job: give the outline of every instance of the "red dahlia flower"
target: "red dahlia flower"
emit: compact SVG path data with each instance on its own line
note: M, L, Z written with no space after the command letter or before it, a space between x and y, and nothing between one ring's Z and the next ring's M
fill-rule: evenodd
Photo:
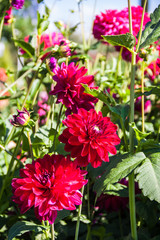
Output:
M67 109L66 115L70 114L71 112L76 113L77 113L79 108L83 108L87 110L94 108L94 103L96 103L97 99L89 94L85 93L84 92L84 87L80 84L86 84L90 87L93 87L94 82L94 78L93 75L83 76L86 74L87 70L84 66L79 69L74 63L70 63L67 67L63 62L60 69L60 67L58 67L54 70L55 76L54 74L53 78L57 83L53 90L48 94L55 95L57 94L57 103L61 103L65 105Z
M88 182L84 180L84 176L88 172L80 170L77 166L76 162L71 162L69 156L65 157L61 155L45 155L42 159L38 159L30 164L26 164L25 168L20 170L20 178L14 178L12 181L13 201L18 204L22 213L24 213L32 207L34 207L36 216L40 221L44 220L48 220L52 225L57 215L57 210L67 209L68 210L74 210L76 209L75 205L81 205L81 199L82 195L79 189Z
M83 109L79 109L78 114L73 114L68 116L63 122L67 127L59 137L59 140L65 144L65 149L67 152L71 152L71 156L77 159L80 166L86 166L90 163L95 168L101 166L102 161L107 162L109 161L108 153L116 154L116 150L115 145L119 144L120 140L116 133L117 127L114 123L111 122L109 117L103 117L101 112L97 113L93 108L89 112Z

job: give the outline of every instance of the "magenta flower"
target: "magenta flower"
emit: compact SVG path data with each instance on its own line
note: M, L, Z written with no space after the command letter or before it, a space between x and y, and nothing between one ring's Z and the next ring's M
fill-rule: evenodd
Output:
M24 4L24 0L12 0L11 5L17 9L21 9L22 8Z
M150 100L148 98L148 101L145 97L144 111L144 113L149 113L151 110L152 105ZM141 104L142 100L141 102L141 96L140 96L136 99L135 104L135 109L136 111L141 113Z
M13 119L10 119L10 123L14 126L16 127L20 127L27 126L28 123L30 119L30 114L25 108L23 109L25 110L21 111L17 109L18 114L17 115L13 115Z
M103 40L102 34L103 35L114 35L125 34L130 31L129 30L129 25L128 8L124 8L124 9L120 11L116 10L106 10L105 13L102 13L96 16L94 21L93 30L93 34L95 38L99 40ZM140 29L141 19L143 8L140 6L132 6L131 9L132 13L132 17L133 35L136 37ZM124 48L122 54L123 59L127 60L125 61L130 61L131 59L131 54L128 50ZM143 30L146 24L146 23L150 21L150 18L147 12L144 15ZM117 47L116 45L116 49L118 52L120 48L119 46ZM140 59L137 55L137 61Z
M102 161L107 162L109 161L108 153L115 154L117 153L115 146L119 144L120 140L116 133L118 127L113 123L111 122L109 117L103 117L101 112L97 113L94 109L87 111L84 109L79 109L77 114L73 114L68 116L64 121L62 121L67 128L63 132L59 137L59 140L65 144L65 151L70 152L72 157L77 159L79 166L86 166L90 163L95 168L101 166Z
M26 164L24 169L20 169L20 178L14 178L12 181L13 201L18 204L22 214L34 206L36 216L40 221L44 220L48 220L52 225L57 215L57 211L65 209L70 210L75 210L77 205L81 205L81 199L82 195L79 189L88 182L83 177L88 173L85 171L83 171L78 168L76 162L70 161L70 156L65 157L61 155L45 155L42 159L38 159L30 164Z
M12 7L10 7L7 11L6 9L6 13L4 19L4 25L9 25L11 23L12 19Z
M102 39L103 39L101 35L113 35L124 34L128 32L129 32L129 23L128 12L128 8L124 8L124 9L120 11L116 10L106 10L105 13L101 13L100 15L96 15L94 22L93 29L93 34L95 38L99 40ZM135 37L138 33L140 29L141 18L143 9L141 6L133 6L131 7L132 13L132 20L133 30L133 34ZM144 17L143 28L144 30L144 27L149 20L150 22L150 19L148 13L145 13Z
M84 76L88 70L84 67L78 68L74 63L70 63L67 67L64 62L63 64L62 62L61 68L57 67L54 72L56 74L52 77L57 83L53 90L48 94L55 95L57 94L57 103L61 103L65 105L67 109L66 115L70 114L71 112L76 113L77 113L79 108L83 108L87 110L94 108L94 103L96 103L97 99L89 94L85 93L84 92L84 87L80 84L86 84L90 87L94 87L94 79L93 75L88 75Z

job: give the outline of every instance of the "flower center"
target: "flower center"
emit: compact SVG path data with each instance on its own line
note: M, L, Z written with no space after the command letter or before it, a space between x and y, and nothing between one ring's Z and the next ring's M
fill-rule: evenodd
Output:
M98 126L94 126L93 128L97 133L101 130L100 129Z
M45 185L48 181L48 180L51 176L52 175L45 170L40 177L40 180L43 185Z

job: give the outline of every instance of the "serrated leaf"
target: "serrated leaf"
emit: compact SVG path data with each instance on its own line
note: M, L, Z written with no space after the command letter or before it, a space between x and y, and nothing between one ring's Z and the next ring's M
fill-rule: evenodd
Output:
M129 157L126 157L126 155L122 155L116 156L116 158L113 162L113 159L108 166L108 167L103 175L98 179L97 180L94 185L94 191L96 191L97 195L100 196L101 192L106 188L108 184L117 182L121 179L125 177L133 171L146 157L144 153L143 152L139 152Z
M17 42L17 45L23 49L29 56L29 57L33 57L35 53L35 49L31 46L31 44L22 40L12 39L16 44Z
M20 221L22 222L16 222L10 229L8 235L8 240L12 240L14 237L19 236L25 233L26 232L31 231L38 232L42 232L45 228L46 230L46 227L39 225L29 222L25 221Z
M115 35L108 35L106 36L102 35L102 36L106 42L107 42L115 46L119 46L127 48L130 52L133 52L132 48L134 48L132 47L136 44L136 40L134 36L135 35L133 35L130 33L125 33L127 34Z
M141 166L137 168L137 174L136 178L139 184L139 188L142 189L143 194L149 198L150 200L154 200L160 203L160 152L149 155L150 156L144 160Z
M140 49L145 47L151 44L156 41L160 38L160 22L159 18L160 14L160 5L159 5L150 16L151 21L147 23L144 30L143 30L141 39L140 43L140 47L139 47Z

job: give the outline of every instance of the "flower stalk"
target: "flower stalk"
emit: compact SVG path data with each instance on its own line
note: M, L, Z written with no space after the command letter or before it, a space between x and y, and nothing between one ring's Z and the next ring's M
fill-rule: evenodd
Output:
M131 233L133 240L137 240L138 239L137 235L136 220L135 198L135 193L134 176L134 172L132 172L129 176L129 201L130 215ZM130 123L134 122L134 93L135 75L135 70L136 58L136 54L134 51L134 47L133 49L131 63L131 77L130 96L130 114L129 121ZM130 125L129 130L129 136L130 154L132 155L134 152L134 131ZM128 0L129 21L129 28L131 35L132 33L132 16L130 0Z

